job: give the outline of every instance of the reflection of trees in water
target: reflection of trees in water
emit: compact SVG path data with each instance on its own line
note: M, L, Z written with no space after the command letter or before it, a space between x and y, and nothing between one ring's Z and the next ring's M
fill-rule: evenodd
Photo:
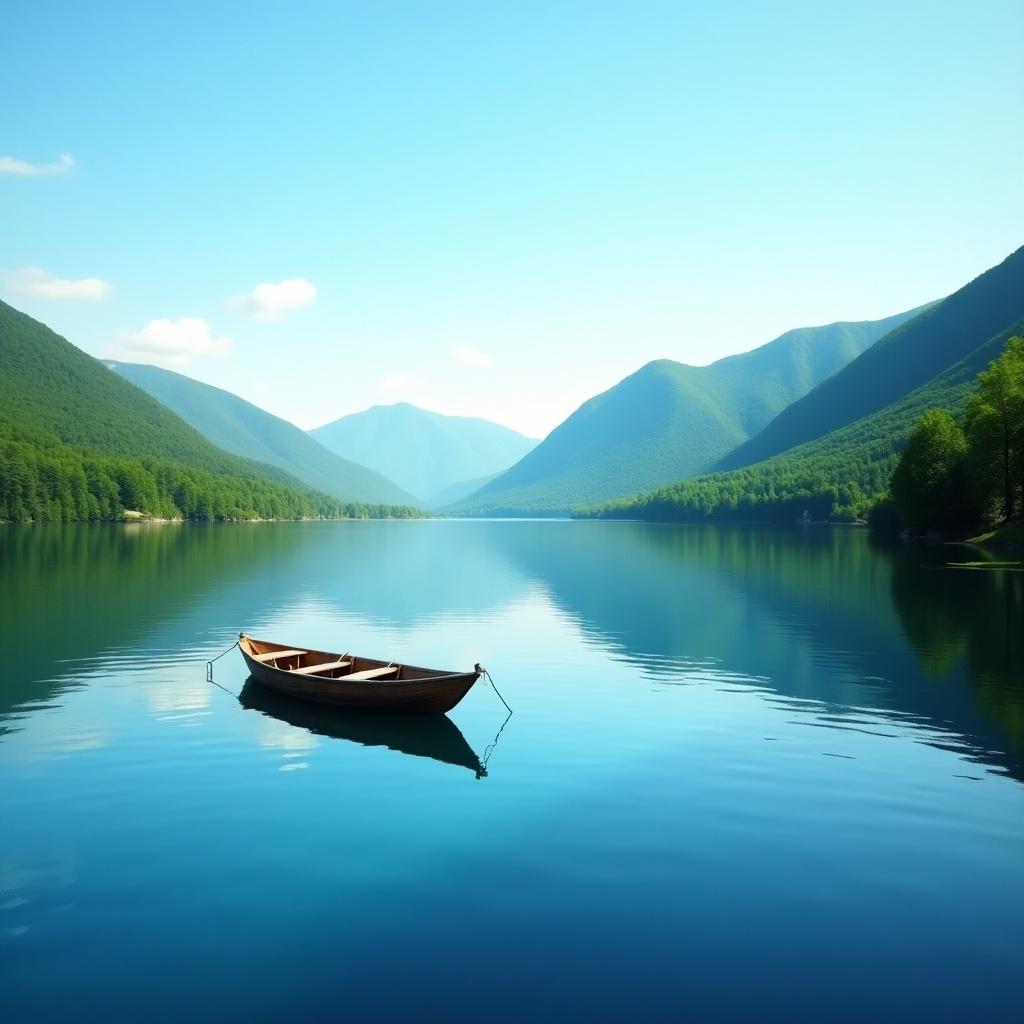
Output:
M653 675L669 677L697 664L762 680L785 696L822 702L837 708L866 707L903 714L934 728L942 738L952 728L979 759L1021 776L1018 690L1011 681L1019 675L1020 641L1013 631L1014 618L1020 623L1020 594L1003 607L998 636L986 641L988 648L969 660L963 612L968 599L962 587L949 592L946 602L931 603L929 586L940 573L920 567L927 553L873 544L862 531L830 528L788 529L585 522L559 531L542 523L505 536L505 542L530 575L543 582L552 598L594 641ZM923 624L911 642L893 608L896 572L911 579L903 603ZM948 674L949 686L934 686L929 674ZM983 588L993 580L987 576L974 581ZM969 669L973 686L962 678Z
M106 651L128 649L157 624L171 622L205 600L227 580L244 576L250 566L286 564L298 541L298 532L263 530L258 526L123 524L67 524L47 526L11 526L0 528L0 566L5 584L0 589L0 622L4 623L4 644L8 669L0 679L0 714L28 700L42 700L79 682L64 675L68 661L80 664ZM194 634L181 642L196 642Z
M908 643L928 676L938 680L951 678L961 666L976 695L977 703L1006 736L1016 759L1024 755L1024 574L1014 572L962 570L921 566L921 557L911 552L893 560L891 593Z

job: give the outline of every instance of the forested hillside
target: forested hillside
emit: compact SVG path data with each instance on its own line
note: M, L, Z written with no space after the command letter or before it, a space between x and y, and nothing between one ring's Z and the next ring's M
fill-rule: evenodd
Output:
M976 376L1000 355L1008 339L1024 330L1024 318L1000 332L954 366L885 409L775 457L749 467L692 478L655 491L576 512L580 517L648 519L670 521L696 521L710 518L746 521L790 521L805 514L816 520L831 519L846 520L866 515L872 506L887 493L891 474L920 415L931 407L961 414L975 388Z
M25 521L113 518L128 509L152 515L205 519L305 517L382 514L391 510L337 500L305 489L284 471L245 460L217 449L168 409L32 318L0 301L0 519Z
M49 433L66 443L95 449L108 455L170 459L215 472L246 474L261 473L260 467L217 449L167 408L34 319L0 301L0 415L8 423ZM284 472L266 468L266 473L284 482L294 482Z
M974 352L989 339L1024 316L1024 246L1002 262L940 302L891 332L843 369L784 410L756 436L720 460L716 468L731 469L756 463L854 422L901 399Z
M354 503L347 505L321 494L300 491L256 475L241 477L145 456L138 459L103 455L93 450L62 444L54 435L15 427L0 421L0 521L29 522L110 519L120 518L126 509L158 517L206 520L283 519L379 515L386 511Z
M380 474L330 452L299 428L224 390L207 385L180 374L153 366L107 361L106 365L171 410L218 448L286 471L306 485L343 500L415 505L416 499Z
M707 469L719 458L766 425L780 410L865 350L880 337L919 312L912 310L883 320L795 329L756 349L700 368L662 359L648 364L608 391L589 400L516 465L454 507L458 513L563 512L576 505L637 493Z

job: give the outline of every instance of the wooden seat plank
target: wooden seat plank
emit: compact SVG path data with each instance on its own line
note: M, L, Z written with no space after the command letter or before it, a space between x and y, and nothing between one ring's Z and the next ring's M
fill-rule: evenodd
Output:
M280 658L291 657L308 653L307 651L294 649L289 649L285 650L270 651L260 654L252 655L253 659L260 662L265 662Z
M316 674L342 667L349 666L353 662L349 659L311 665L305 666L291 670L294 674Z
M346 681L351 681L370 680L391 673L397 673L400 666L387 666L348 674L340 678Z

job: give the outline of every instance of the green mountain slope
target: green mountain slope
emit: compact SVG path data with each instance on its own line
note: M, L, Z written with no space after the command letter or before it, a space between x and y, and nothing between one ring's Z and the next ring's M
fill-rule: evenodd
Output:
M64 443L94 449L108 455L136 458L145 456L168 459L215 472L268 475L284 482L291 479L281 471L266 469L217 449L167 408L34 319L0 301L0 416L10 424L51 434Z
M708 469L714 462L765 426L779 411L860 354L878 339L920 311L914 310L881 320L796 329L751 352L726 358L703 368L662 360L650 363L608 391L586 402L524 459L452 509L460 513L566 512L572 506L633 494Z
M721 459L715 468L728 469L754 464L885 408L970 355L990 338L1024 315L1024 246L1000 263L934 306L894 330L835 375L783 411L757 435Z
M943 407L955 415L962 412L976 385L976 376L998 356L1010 337L1024 333L1024 316L992 337L969 355L891 405L814 440L749 467L688 479L646 494L577 512L581 517L645 519L665 521L698 521L710 518L747 521L768 520L790 521L805 513L818 520L861 516L887 491L891 473L910 434L923 411Z
M347 505L305 488L283 470L246 460L218 449L163 405L34 319L0 301L0 519L25 520L110 518L126 508L156 515L209 519L262 518L384 514L384 509Z
M217 447L234 454L285 470L307 486L345 500L415 505L416 499L379 474L330 452L297 427L228 392L199 382L180 374L153 366L106 361L109 368L144 391L175 413Z
M421 409L406 403L373 407L363 412L346 416L310 432L313 438L338 455L373 468L428 503L451 485L494 474L509 467L534 447L537 442L501 425L478 418L448 416Z

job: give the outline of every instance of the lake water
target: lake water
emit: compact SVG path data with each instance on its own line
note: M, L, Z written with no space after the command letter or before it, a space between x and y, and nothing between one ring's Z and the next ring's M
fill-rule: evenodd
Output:
M7 668L0 680L0 1012L5 1022L352 1019L421 1021L1013 1019L1019 1011L1024 959L1024 576L942 569L949 551L877 548L863 532L835 529L746 530L588 522L431 522L0 528L0 627ZM267 701L249 684L242 704L205 680L205 665L242 631L288 643L461 668L482 660L515 714L482 682L448 717L429 723L376 722ZM235 650L214 665L216 683L237 695L246 678Z

